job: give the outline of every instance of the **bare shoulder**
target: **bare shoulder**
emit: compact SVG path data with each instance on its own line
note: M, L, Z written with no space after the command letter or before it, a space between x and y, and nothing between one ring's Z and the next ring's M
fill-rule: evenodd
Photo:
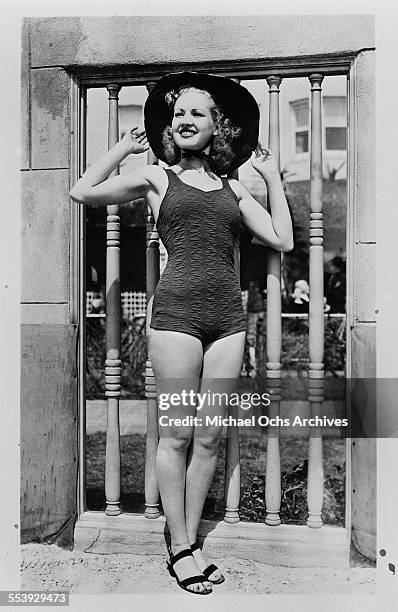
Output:
M163 189L164 185L167 180L166 174L163 168L157 165L148 165L143 168L143 172L145 177L148 182L150 188L154 191L159 193Z
M246 193L247 195L247 191L240 181L239 180L230 178L228 178L228 181L231 188L234 192L235 194L238 198L240 200L245 197Z

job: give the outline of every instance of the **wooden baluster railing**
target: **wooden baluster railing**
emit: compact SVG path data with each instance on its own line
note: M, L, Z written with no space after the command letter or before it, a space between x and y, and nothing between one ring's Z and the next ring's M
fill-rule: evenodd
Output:
M121 385L120 320L120 218L118 205L107 205L107 239L106 262L106 350L105 373L105 394L107 398L107 424L105 474L106 515L117 515L121 514L120 505L121 476L120 471L120 438L119 415L119 401ZM110 149L119 139L118 108L118 94L121 87L116 84L108 84L107 88L109 96L108 148ZM110 175L115 175L120 172L117 167Z
M310 416L315 418L319 414L322 406L323 396L324 367L323 363L324 349L324 315L323 256L323 225L322 182L323 178L322 161L321 83L324 77L320 74L311 74L309 78L311 85L311 148L310 171L310 211L309 281L310 287L309 318L309 388ZM321 516L323 501L323 476L322 433L321 428L310 428L308 471L308 484L307 493L308 513L307 526L314 528L321 527L323 523Z
M160 517L159 506L159 491L156 474L156 456L158 444L158 413L156 387L151 361L147 358L145 376L145 388L147 403L147 427L145 473L145 518L156 518ZM159 239L153 216L148 206L147 227L146 287L147 309L147 333L149 326L149 319L148 302L152 297L159 279L160 272ZM147 165L157 163L157 159L151 150L148 150ZM148 93L156 84L150 81L147 85Z
M226 441L225 474L225 509L224 522L233 523L239 522L240 484L240 456L239 427L233 425L228 427L228 435ZM240 258L239 245L235 250L235 271L240 279ZM228 413L234 418L238 418L238 407L234 405L228 407ZM236 170L228 174L229 178L239 179L239 172ZM238 79L233 79L238 82Z
M269 417L274 418L280 415L281 385L281 355L282 333L281 302L281 257L279 252L269 248L268 253L267 282L267 320L266 325L267 333L266 337L267 353L267 388L270 396ZM279 427L275 426L268 427L265 497L266 507L266 514L265 523L274 526L280 524L281 484L280 450L279 439ZM280 151L279 112L279 87L282 79L277 76L270 76L266 78L269 88L269 146L277 162L279 169Z

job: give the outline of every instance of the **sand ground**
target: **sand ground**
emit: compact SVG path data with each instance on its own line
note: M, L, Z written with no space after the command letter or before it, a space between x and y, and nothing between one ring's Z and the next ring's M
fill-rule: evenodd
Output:
M22 589L51 590L67 589L72 593L91 594L173 594L191 598L195 596L184 593L170 576L166 568L165 557L154 555L143 556L130 554L94 554L81 551L66 551L54 545L26 544L21 547L22 562L21 567ZM376 570L371 567L339 568L293 568L268 565L227 556L216 561L226 577L225 583L214 586L213 593L205 599L221 594L318 594L325 593L348 594L370 594L376 591Z

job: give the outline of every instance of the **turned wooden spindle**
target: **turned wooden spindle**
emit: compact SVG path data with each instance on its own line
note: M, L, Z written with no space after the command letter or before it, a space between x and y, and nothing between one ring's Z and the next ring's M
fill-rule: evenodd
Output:
M281 257L279 252L269 248L268 252L267 273L267 307L266 334L267 362L266 366L267 390L270 395L269 417L274 418L280 415L281 385L281 356L282 334L281 299ZM273 526L280 525L281 481L279 426L268 426L266 477L265 480L266 524ZM280 77L273 75L266 78L269 89L269 146L279 167L280 163L279 90L281 81ZM268 206L270 211L269 199Z
M228 429L228 436L226 440L225 479L225 510L224 521L231 523L239 522L240 484L240 467L239 428L231 425ZM239 244L235 249L235 272L240 279L240 259ZM239 415L235 406L228 406L228 413L235 418ZM228 178L239 180L239 171L237 169L228 173ZM233 78L235 82L239 83L241 79Z
M120 320L120 218L118 205L107 205L106 239L107 243L106 256L106 350L105 373L105 394L107 398L107 429L106 444L105 477L106 515L117 515L121 514L120 505L121 479L119 408L119 401L121 385ZM118 102L118 94L121 88L119 84L108 84L107 88L109 96L108 143L108 149L112 148L119 139ZM111 175L119 175L119 168L115 168Z
M321 86L324 76L320 74L311 74L309 78L311 85L311 146L310 169L310 216L309 273L310 296L309 309L309 388L310 416L315 417L320 415L323 399L324 365L323 361L324 355L324 312L323 221L322 184L323 180L322 145L322 127ZM313 528L322 527L323 483L322 430L318 428L310 428L308 470L308 483L307 492L308 514L307 525Z
M235 523L240 521L239 511L240 497L240 457L239 430L238 426L228 426L228 436L226 440L225 475L225 510L224 521L228 523ZM237 406L229 406L229 414L234 418L238 417L238 410Z
M159 511L160 497L156 474L156 458L159 434L158 429L158 410L156 384L151 362L148 357L146 361L145 380L145 389L147 404L147 426L145 472L145 518L157 518L161 515ZM146 263L146 287L147 309L147 332L148 332L151 314L148 304L154 293L160 274L159 237L151 210L148 205L147 217L146 244L147 248ZM148 165L157 164L158 160L150 148L146 159ZM146 86L149 93L154 86L155 82L148 82Z
M239 427L234 425L228 426L228 435L226 441L225 474L225 509L224 522L233 523L239 522L240 486L240 452ZM239 244L235 249L235 272L240 280L240 259ZM237 406L228 406L228 414L235 418L239 417ZM229 178L239 180L239 171L237 169L227 174ZM232 79L239 83L240 79Z

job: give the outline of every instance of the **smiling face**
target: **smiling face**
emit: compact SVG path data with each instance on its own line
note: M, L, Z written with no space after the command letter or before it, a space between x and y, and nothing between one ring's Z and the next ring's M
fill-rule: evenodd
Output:
M193 88L183 92L175 102L172 124L172 135L175 143L180 149L189 150L202 150L209 141L211 137L217 133L216 127L211 110L215 105L213 101L209 95Z

